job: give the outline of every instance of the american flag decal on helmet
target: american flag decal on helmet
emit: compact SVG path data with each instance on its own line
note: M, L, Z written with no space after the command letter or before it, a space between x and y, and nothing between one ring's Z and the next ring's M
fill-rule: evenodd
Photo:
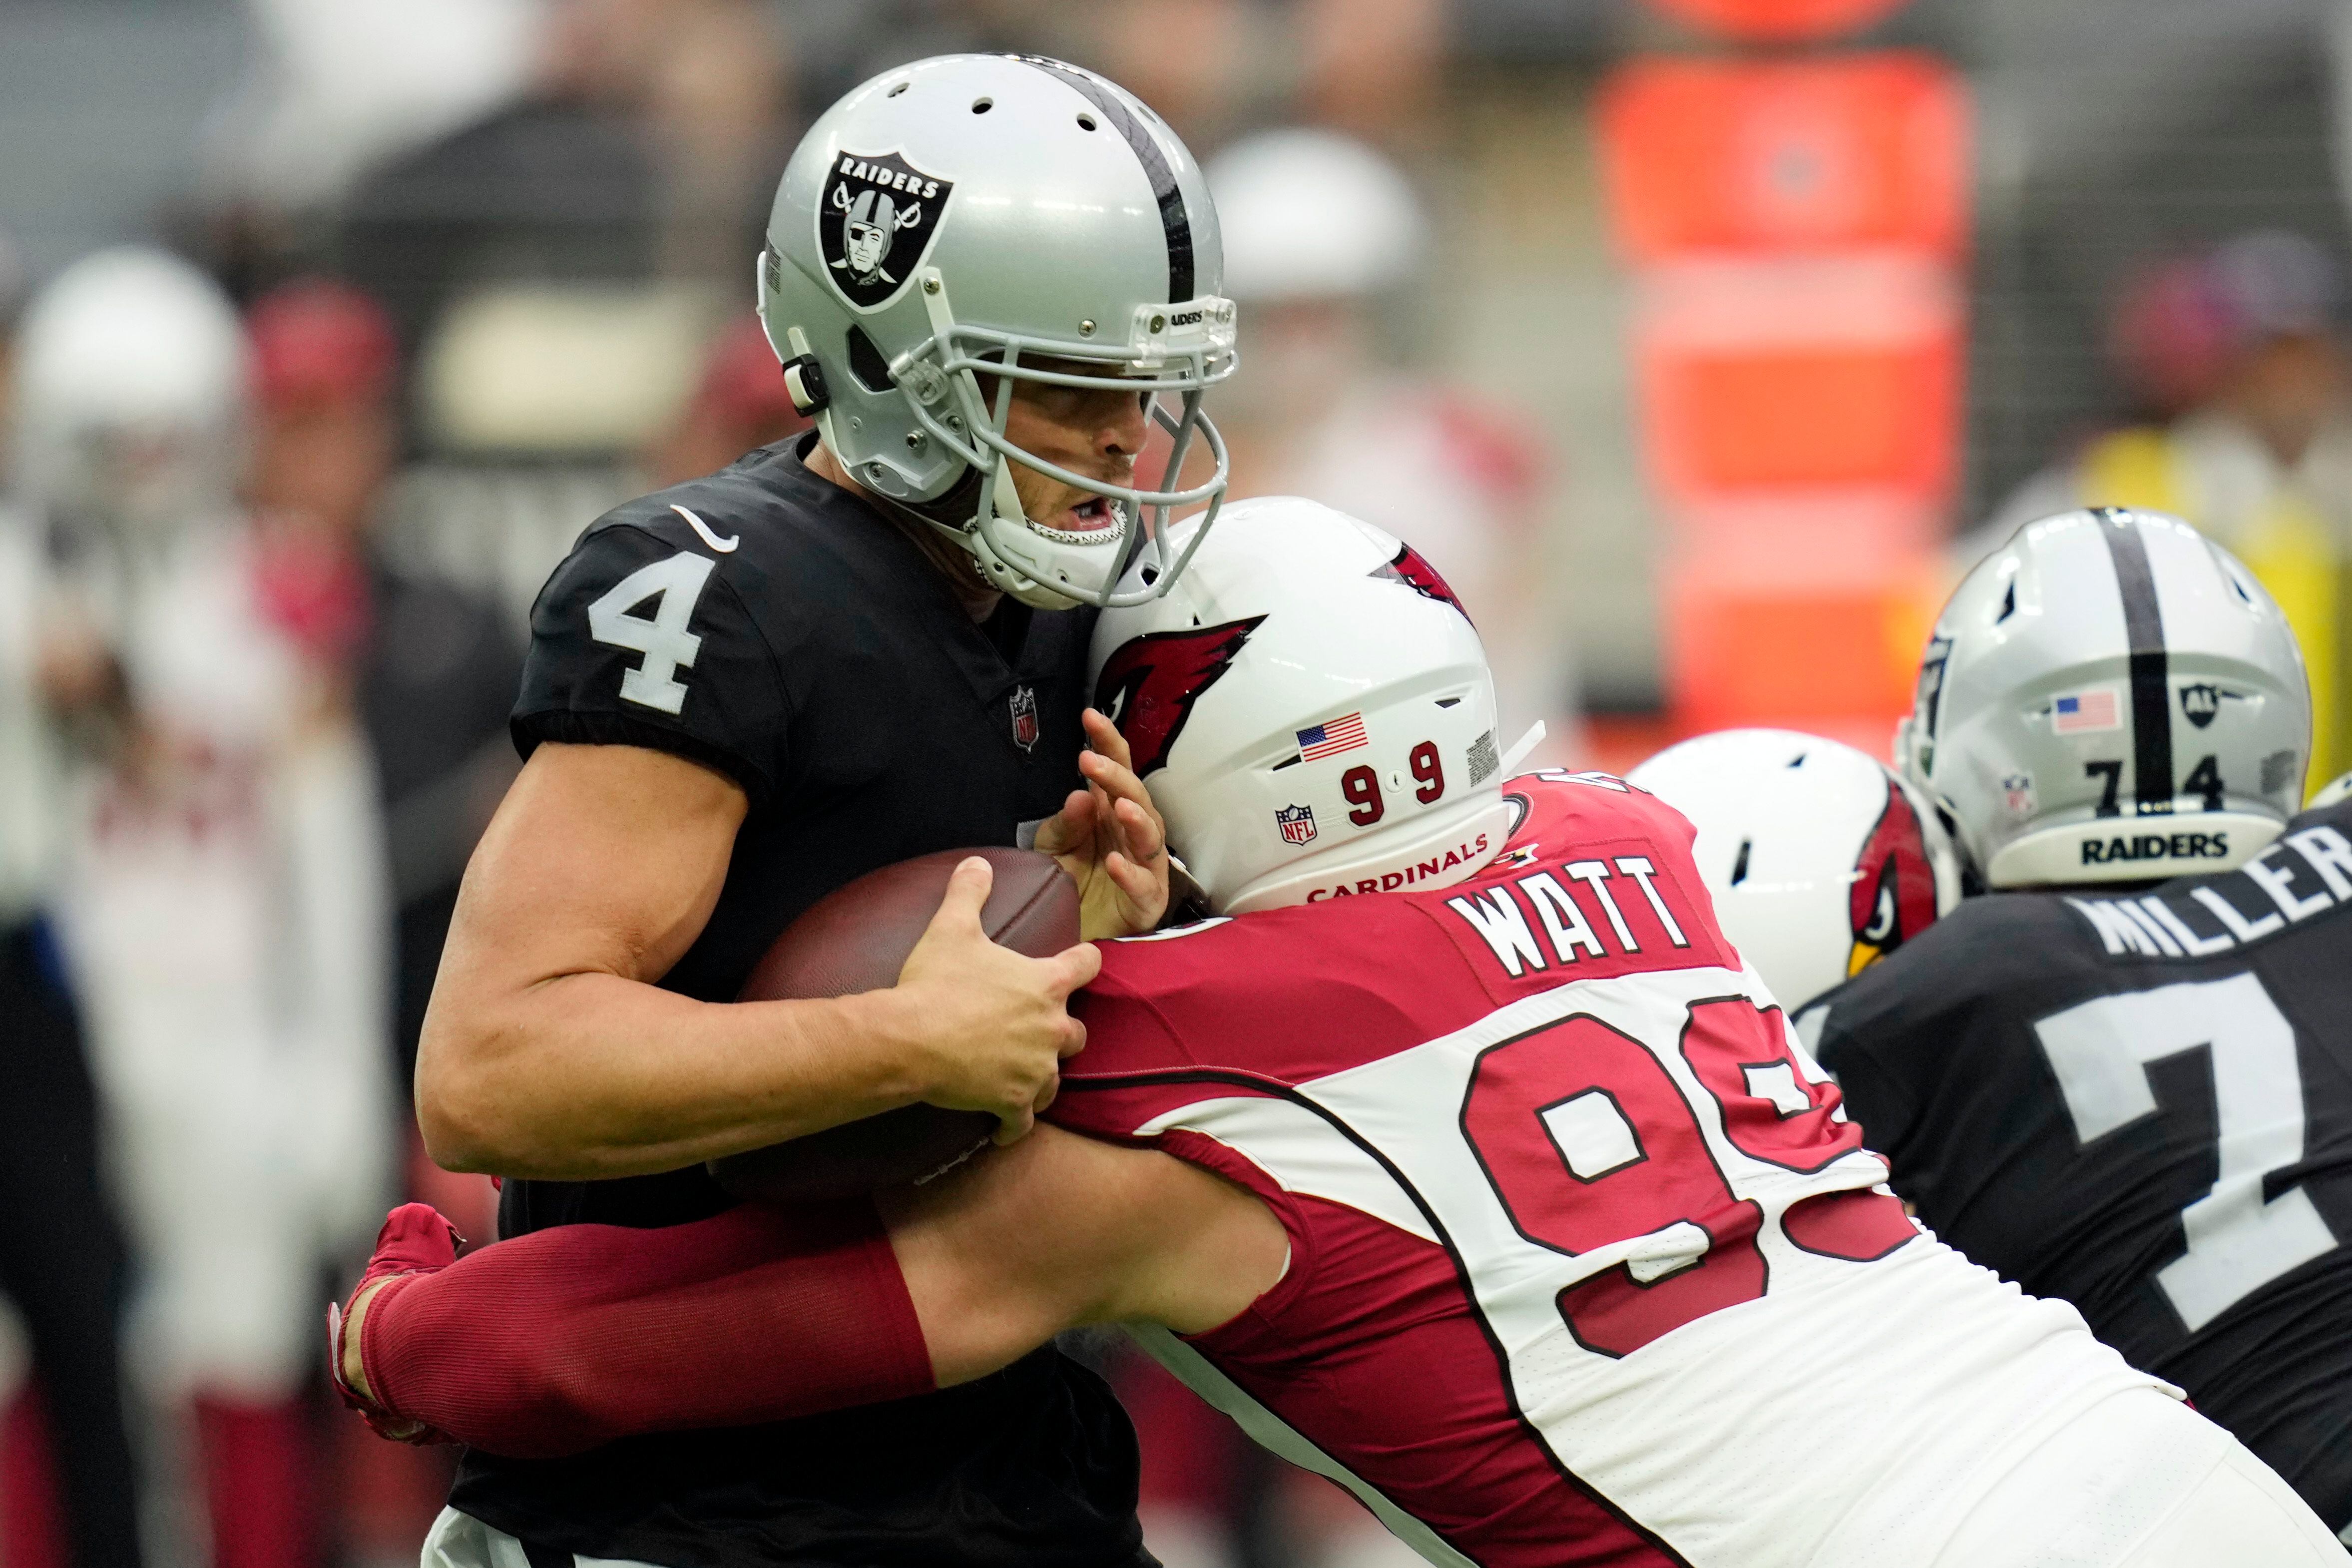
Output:
M1360 711L1353 713L1295 732L1302 762L1310 762L1368 746L1369 742Z

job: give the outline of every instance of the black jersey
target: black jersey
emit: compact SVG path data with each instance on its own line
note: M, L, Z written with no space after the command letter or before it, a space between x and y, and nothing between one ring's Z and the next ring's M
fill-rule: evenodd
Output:
M721 893L705 930L661 984L698 998L731 1001L755 962L793 918L828 891L871 869L914 856L972 845L1010 845L1076 788L1090 612L1034 613L1008 601L985 626L973 623L941 574L900 528L778 447L753 453L725 471L624 504L587 531L540 595L513 733L524 753L546 741L645 745L695 759L733 776L751 796ZM902 1403L752 1428L638 1437L559 1462L466 1456L452 1503L539 1548L691 1568L776 1564L1108 1568L1139 1551L1135 1438L1118 1403L1097 1375L1048 1349L989 1379ZM504 1235L579 1221L654 1226L707 1217L730 1202L698 1166L662 1175L591 1183L509 1182L503 1190Z
M2175 1383L2286 1479L2336 1530L2352 1522L2352 803L2298 816L2280 841L2242 870L2179 879L2148 890L1998 893L1970 900L1800 1017L1872 1146L1889 1157L1895 1186L1941 1237L2033 1294L2073 1301L2096 1333L2141 1368Z

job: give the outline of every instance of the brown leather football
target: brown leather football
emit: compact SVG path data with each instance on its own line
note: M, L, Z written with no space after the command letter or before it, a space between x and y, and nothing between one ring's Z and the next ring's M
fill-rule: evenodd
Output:
M806 910L782 934L755 968L738 996L742 1001L833 997L889 987L935 914L955 866L972 855L990 860L995 876L981 916L991 940L1032 957L1051 957L1079 940L1079 905L1076 886L1051 857L1025 849L986 847L927 855L885 867L839 888ZM986 1145L997 1124L989 1114L916 1104L776 1145L710 1162L710 1172L731 1194L772 1202L815 1202L921 1181L952 1168Z

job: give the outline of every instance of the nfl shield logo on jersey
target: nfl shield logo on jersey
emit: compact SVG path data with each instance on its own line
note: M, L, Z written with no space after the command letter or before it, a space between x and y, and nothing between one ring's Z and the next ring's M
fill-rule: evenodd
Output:
M845 152L835 158L817 215L819 247L835 287L855 308L871 310L894 297L923 258L952 189L952 183L919 171L896 153L861 154Z
M1015 688L1008 701L1013 742L1025 752L1033 752L1041 733L1038 705L1034 689L1024 684Z
M1284 839L1290 844L1303 846L1318 837L1311 805L1298 805L1276 809L1275 815L1276 823Z

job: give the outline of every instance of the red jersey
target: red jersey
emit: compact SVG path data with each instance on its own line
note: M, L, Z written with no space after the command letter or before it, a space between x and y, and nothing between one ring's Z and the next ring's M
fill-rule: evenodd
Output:
M1990 1458L2097 1397L2149 1381L2092 1340L2070 1308L2027 1300L1926 1236L1906 1217L1827 1079L1721 933L1690 854L1691 826L1664 802L1606 775L1540 773L1506 786L1519 816L1506 849L1470 881L1223 919L1106 944L1103 973L1076 1006L1089 1030L1048 1118L1087 1135L1153 1145L1243 1183L1282 1217L1292 1250L1285 1279L1234 1321L1190 1340L1141 1329L1146 1346L1268 1447L1343 1482L1431 1561L1511 1568L1567 1564L1826 1564L1925 1561Z

